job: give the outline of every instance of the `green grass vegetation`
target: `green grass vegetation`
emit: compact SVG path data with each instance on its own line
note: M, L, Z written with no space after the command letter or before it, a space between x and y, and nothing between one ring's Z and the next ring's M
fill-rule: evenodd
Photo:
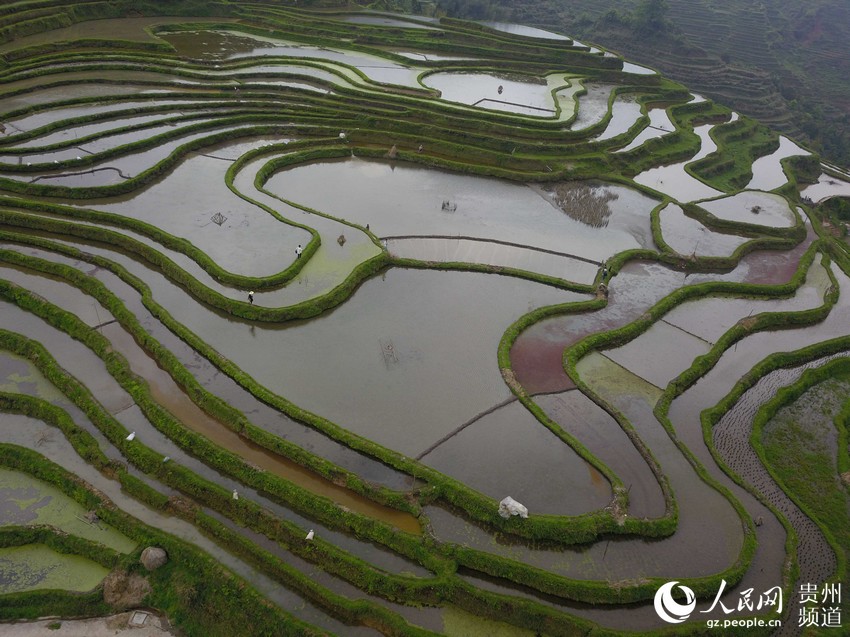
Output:
M712 429L741 395L774 369L792 369L850 348L850 337L817 332L840 311L850 266L848 248L821 221L846 221L846 200L832 199L814 209L800 200L799 188L818 179L822 168L817 154L783 161L787 182L774 191L796 212L793 226L781 228L721 220L694 203L638 184L637 175L677 163L693 178L730 196L750 183L754 161L779 147L778 133L748 116L730 122L730 109L660 75L623 72L624 61L576 42L509 34L489 26L450 18L422 23L410 15L366 13L390 23L349 22L351 7L331 0L304 4L183 0L167 3L23 1L0 8L0 120L0 301L15 319L0 318L0 366L22 359L45 378L62 400L39 395L21 380L0 395L0 411L55 433L98 482L89 485L62 464L63 452L0 442L0 465L50 483L139 545L129 556L58 528L21 525L0 528L0 546L46 544L57 551L86 557L116 572L144 575L153 588L144 603L164 612L183 635L246 635L245 617L251 617L251 635L319 635L363 626L392 637L471 634L625 637L633 604L647 608L670 573L650 563L605 564L608 548L672 545L687 560L677 534L713 521L682 519L682 490L655 444L660 435L694 472L694 481L728 505L735 550L727 560L677 578L703 601L763 566L750 502L736 498L736 483L767 502L712 445ZM473 273L552 292L553 305L524 304L503 328L492 362L503 383L491 395L507 397L610 493L610 503L577 513L501 518L498 498L434 468L425 455L404 454L303 406L269 382L277 372L241 366L224 342L335 319L361 288L402 269ZM644 208L626 228L596 228L631 236L630 248L600 258L565 235L555 251L549 237L493 239L486 214L478 222L481 241L523 249L524 262L424 260L390 252L381 225L303 204L273 185L287 171L332 161L413 166L485 185L510 184L602 183L630 189ZM847 578L847 426L850 404L834 398L816 436L785 409L811 409L813 388L838 396L849 379L846 358L811 371L764 405L752 425L753 444L776 484L819 526L838 556L831 582ZM703 354L686 363L646 409L649 426L578 372L581 360L632 343L690 301L787 301L787 308L752 312L708 343ZM201 199L210 178L230 197L222 208L244 206L273 221L282 245L297 235L304 252L286 262L256 236L257 248L283 264L272 273L238 238L225 247L250 265L228 268L182 209L127 211L122 204L160 188L199 157L219 164L218 173L194 175L190 197ZM442 72L473 73L503 83L561 75L582 82L577 104L599 86L609 88L599 116L584 129L574 126L580 112L530 115L533 109L486 109L449 101L423 83ZM263 468L197 431L114 346L121 328L203 414L264 453L413 523L407 530L349 508ZM572 387L615 426L646 467L647 483L633 491L620 460L574 422L552 412L524 377L531 365L518 354L531 335L545 329L565 397ZM749 361L731 392L701 414L688 414L712 455L690 448L679 435L674 406L740 345L782 331L811 334L814 345ZM78 596L65 591L36 591L0 597L0 619L106 614L112 610L98 590ZM681 204L691 231L712 241L734 235L745 240L730 251L679 255L659 219L662 208ZM237 42L265 42L267 56L188 53L167 41L199 31ZM628 18L613 13L600 18L611 27L653 34L668 28L661 4L642 2ZM795 523L770 504L785 533L782 591L790 597L801 565ZM649 111L663 107L673 127L622 153L650 124ZM146 19L134 33L111 39L96 29L96 20ZM439 4L430 9L491 17L498 2ZM641 635L701 635L704 621L668 626L659 621ZM166 548L169 564L148 574L137 561L148 544ZM828 282L798 310L794 303L815 266ZM221 340L179 312L170 293L223 332ZM718 150L699 160L697 126L710 124ZM205 551L155 526L166 517L188 537L204 538ZM360 474L323 448L349 452L370 469ZM632 515L632 507L649 493L659 501L654 515ZM530 254L571 259L558 269L529 265ZM591 621L587 606L615 609L622 619ZM77 25L95 33L64 41L53 32ZM655 272L643 296L623 286L641 284L636 271ZM422 3L393 1L372 8L422 10ZM616 106L634 101L632 121L618 121ZM361 252L334 261L349 236ZM269 408L281 421L266 428L258 407ZM768 635L769 630L737 628L728 635ZM62 358L63 346L82 352L77 362ZM121 498L110 502L101 488L118 486ZM263 595L261 580L286 594ZM323 444L300 444L301 429ZM127 397L129 405L115 406L110 392ZM148 428L134 440L129 422ZM339 353L318 349L331 366ZM451 516L452 535L436 520ZM298 48L270 49L280 39Z

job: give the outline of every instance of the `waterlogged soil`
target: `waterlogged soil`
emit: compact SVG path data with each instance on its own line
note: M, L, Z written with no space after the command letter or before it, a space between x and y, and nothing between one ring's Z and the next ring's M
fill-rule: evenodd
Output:
M280 517L299 525L304 529L315 528L317 533L340 547L385 570L406 572L416 575L428 575L427 571L381 547L326 528L321 524L297 514L293 510L270 501L264 496L215 471L188 454L151 426L137 406L130 406L123 409L114 415L127 430L136 432L136 444L142 444L169 458L171 463L182 465L196 474L228 489L237 489L241 497L257 502ZM61 434L50 429L22 426L28 420L23 417L3 416L4 431L0 433L0 440L31 447L33 439L33 431L42 431L35 436L36 449L48 458L87 480L103 491L104 478L78 457ZM61 346L48 347L62 366L75 376L93 380L87 386L98 385L98 360L87 361L94 356L82 349L69 359L65 357ZM419 532L418 524L410 516L393 512L394 517L390 522L413 532ZM51 330L42 328L30 336L44 343L54 341L61 343L62 338L47 338ZM104 392L108 391L123 403L123 390L116 386L108 388L104 382ZM176 495L170 488L154 483L154 488L166 495ZM110 491L107 495L119 498L124 508L124 498ZM142 479L146 478L130 466L130 472ZM158 523L158 528L170 529L173 525ZM103 403L104 395L99 392L93 392ZM36 320L29 323L37 328L40 322ZM76 421L83 426L89 421ZM138 515L132 508L127 512ZM141 506L142 514L147 509ZM77 373L84 368L84 374ZM102 447L110 445L102 442Z
M584 86L587 92L577 98L577 114L571 126L571 130L583 130L599 123L609 113L609 102L611 93L615 85L585 82Z
M649 241L649 214L656 202L632 189L608 184L591 184L591 189L600 194L611 193L607 227L594 227L576 220L553 204L554 198L541 197L536 189L495 179L456 174L388 161L349 160L308 164L275 174L265 186L271 191L300 204L369 228L380 237L440 236L490 239L550 250L599 262L622 250L641 247ZM327 183L338 184L334 189L321 187ZM575 216L582 217L581 210L573 210Z
M645 631L661 627L665 625L656 612L652 603L630 604L626 613L622 606L601 604L597 605L585 604L571 601L537 592L530 588L514 584L502 579L491 578L480 573L461 568L458 573L461 579L478 588L500 594L532 600L543 605L597 624L607 628L635 631Z
M684 330L661 321L654 323L648 330L625 345L604 351L602 355L623 367L657 387L662 389L692 364L694 359L708 352L710 348L710 343Z
M22 143L13 145L17 149L33 148L35 149L56 144L75 144L78 139L94 135L107 135L120 128L150 124L182 115L181 111L173 110L146 115L126 116L116 119L109 119L94 123L63 127L64 128L42 134ZM9 155L0 155L0 160L9 161ZM207 111L198 115L212 115L215 111ZM150 135L153 128L143 129ZM90 145L87 152L92 152Z
M826 270L817 258L810 267L805 281L793 297L788 299L704 298L679 305L668 313L663 320L713 344L727 331L741 321L764 312L795 312L822 306L825 291L831 283Z
M430 26L411 20L407 20L395 19L382 16L357 15L343 16L340 20L348 23L399 28L407 28L429 30L440 30L436 27Z
M28 360L0 349L0 392L19 393L39 398L57 405L64 397Z
M584 226L611 232L625 232L632 236L643 249L655 249L648 212L655 202L634 190L611 184L590 181L588 182L559 182L541 187L530 186L540 193L556 207Z
M248 581L262 594L274 603L299 617L338 634L348 634L344 625L320 611L314 606L246 563L224 551L194 527L178 518L163 515L126 496L118 483L105 478L90 465L80 459L63 436L57 435L39 447L39 452L50 460L79 476L115 502L120 502L121 509L151 526L176 536L198 547ZM5 442L26 446L31 445L31 432L43 427L42 423L23 416L6 414L0 421L0 438ZM146 482L165 495L175 495L170 489L140 474L130 466L130 473ZM249 497L274 510L276 505L248 492ZM313 525L291 513L286 518L305 524L306 529ZM321 534L330 533L321 530ZM350 542L357 542L351 537ZM391 555L385 551L383 555Z
M296 404L386 446L414 456L474 416L511 395L500 375L494 354L504 329L521 315L537 306L578 299L578 295L515 279L467 273L391 270L363 284L344 305L308 322L284 326L232 324L183 299L180 307L166 303L169 312L255 379Z
M4 525L23 526L48 525L74 536L81 537L108 547L122 553L130 553L136 546L136 542L101 521L89 522L86 516L87 512L81 505L47 483L22 473L0 467L0 522Z
M796 552L799 570L798 581L818 586L834 574L837 563L834 553L819 527L803 513L775 482L762 465L749 442L753 419L759 406L772 397L779 387L787 385L797 380L804 369L824 364L831 356L793 369L777 370L764 377L742 396L739 400L721 419L713 429L713 443L725 463L750 486L776 508L792 526L797 536ZM799 598L795 596L789 602L791 616L799 614ZM790 630L783 630L782 635L796 634Z
M523 504L532 512L541 514L576 515L600 509L610 503L612 496L609 482L597 469L577 455L566 443L558 438L532 415L523 405L515 401L483 416L420 458L422 462L498 501L509 495ZM486 441L499 441L495 445Z
M839 282L839 300L824 320L811 326L756 333L738 342L732 350L727 350L714 367L701 382L709 382L722 389L721 396L728 392L742 373L773 352L793 351L815 343L847 335L846 314L850 305L847 295L850 294L850 280L842 271L835 269L833 273Z
M685 274L657 264L642 262L633 262L626 265L610 282L608 304L602 309L592 312L571 314L545 319L531 326L519 336L511 349L511 365L519 382L531 393L557 392L575 387L563 369L563 353L566 348L591 334L616 328L637 318L662 297L681 286L685 281Z
M725 234L713 231L697 220L687 216L679 205L671 203L661 209L659 219L663 238L670 248L679 254L685 256L731 256L738 247L752 239L732 234Z
M293 569L308 577L311 582L345 598L360 600L396 613L412 624L432 629L440 624L440 610L436 608L417 606L407 606L389 601L377 596L367 594L343 579L327 572L315 564L292 553L289 546L276 542L261 534L239 527L235 522L215 513L214 518L233 531L245 536L251 543L270 553ZM358 625L341 627L342 621L331 616L331 621L339 625L334 634L343 635L377 635L382 634L375 628ZM326 620L317 614L323 611L313 607L309 607L310 614L303 617L306 621L322 626ZM314 545L327 541L336 545L336 537L317 530L312 541ZM307 540L294 540L298 542L307 542Z
M784 197L773 194L754 191L745 191L737 194L709 201L704 201L699 204L702 208L716 217L724 220L777 228L794 226L797 222L795 214Z
M349 490L336 485L313 472L244 438L201 410L152 359L141 350L131 336L111 318L107 311L89 297L62 283L27 274L4 270L4 275L65 309L72 310L66 299L77 300L95 316L105 315L106 320L98 322L100 333L108 339L112 348L127 359L133 372L146 380L153 398L188 428L202 434L208 439L242 458L253 466L280 476L312 492L326 497L343 506L381 520L412 533L420 533L419 524L412 516L380 505ZM136 412L124 410L121 418L131 417ZM127 423L128 429L134 430L141 424L136 420L135 424ZM165 452L174 455L177 449L170 445Z
M662 493L655 477L645 460L614 418L577 389L560 393L535 396L534 400L552 420L576 439L604 464L610 468L627 489L629 497L628 513L633 517L656 518L663 516L665 507Z
M721 420L714 430L713 441L724 461L738 474L764 494L791 520L801 540L797 553L801 568L800 581L816 582L832 573L833 557L818 531L773 483L750 446L748 438L756 409L774 395L779 386L790 384L809 366L822 364L827 358L794 369L774 371L751 388ZM837 326L833 313L825 322L806 328L749 337L724 354L717 366L692 389L673 403L670 413L679 436L698 455L713 474L719 474L703 443L699 422L694 416L700 409L714 404L730 390L733 382L756 361L774 351L786 351L800 346L799 337L806 335L809 342L826 340L835 333L832 325ZM733 491L754 519L762 518L763 524L758 528L759 546L754 567L749 569L742 584L764 589L780 581L783 561L785 532L774 517L743 491L731 484ZM840 275L846 287L846 278Z
M76 289L71 289L61 280L47 276L35 276L31 271L3 263L0 266L0 276L3 280L11 282L30 292L51 300L73 314L90 327L96 327L114 320L112 314L89 297L81 294Z
M590 389L623 414L652 453L663 473L674 487L679 516L676 533L661 544L678 547L678 555L671 552L669 566L678 569L680 574L698 567L715 574L731 566L737 558L743 544L743 531L738 514L727 499L702 479L653 414L653 409L661 393L657 388L596 352L581 359L577 365L577 372ZM698 556L692 553L695 543L701 547Z
M153 398L173 415L185 426L256 467L285 479L311 492L328 498L340 505L357 512L382 521L412 533L420 533L419 523L408 514L382 506L347 489L336 485L311 471L246 439L202 411L162 369L138 347L132 337L117 324L111 324L103 330L114 351L121 353L129 362L133 371L147 381Z
M94 200L86 203L85 207L139 220L149 223L170 234L189 240L226 271L253 276L268 276L282 271L293 262L297 244L306 245L311 237L307 231L275 218L265 210L238 197L224 184L224 175L232 162L218 158L218 150L212 150L213 156L197 155L187 158L164 179L156 182L136 193L111 199ZM226 219L221 225L211 220L216 213L221 213ZM196 187L201 183L205 184L203 188Z
M167 106L173 106L175 110L167 112L180 113L188 109L196 110L207 105L216 106L220 104L207 101L200 101L196 98L173 99L171 95L169 99L153 100L141 100L130 97L119 101L106 104L90 103L52 107L48 104L39 108L34 112L2 122L15 133L23 131L32 131L62 121L79 117L120 118L118 119L109 119L105 122L97 124L88 124L70 130L89 130L88 126L97 126L108 125L113 127L131 119L114 113L131 110L141 112L145 110ZM72 100L78 97L71 92L68 99ZM64 127L60 133L68 131ZM162 116L159 113L153 117ZM20 145L27 146L28 142ZM5 105L5 100L0 103Z
M671 292L687 284L724 280L773 285L788 282L798 268L800 259L815 236L809 225L806 239L791 250L761 250L752 252L742 258L737 267L728 273L687 274L659 264L643 262L630 262L610 280L608 304L599 311L548 318L533 325L518 337L511 350L511 363L518 381L531 393L563 391L574 386L563 370L563 350L591 333L613 329L636 319L659 300Z
M141 93L150 92L152 87L124 85L126 86L90 83L92 84L72 84L25 92L17 95L2 97L0 101L0 111L7 112L32 106L42 106L66 100L99 97L107 97L125 95L128 100Z
M54 589L83 592L93 590L108 575L108 569L84 557L58 553L44 545L35 544L11 548L0 548L0 595L25 591Z
M258 294L257 300L258 304L291 304L326 293L342 283L357 265L379 254L381 250L370 235L359 229L343 223L337 219L295 208L283 200L288 198L288 192L281 198L264 190L257 190L254 182L257 171L268 161L269 157L260 157L244 166L233 180L236 191L276 211L284 218L309 226L323 238L320 247L300 270L294 282L284 290L285 296L272 292L267 299L265 294ZM342 245L338 240L341 235L346 238ZM322 190L331 190L321 185Z
M59 171L45 170L40 174L26 173L5 173L4 177L31 183L36 181L43 184L76 188L87 188L117 184L136 176L163 161L182 146L218 133L229 131L238 137L240 131L239 127L221 125L217 128L178 136L151 149L134 152L117 157L112 157L98 161L95 154L95 163L71 168L66 168ZM58 151L31 155L26 158L33 164L48 164L52 170L52 163L67 154L67 149Z

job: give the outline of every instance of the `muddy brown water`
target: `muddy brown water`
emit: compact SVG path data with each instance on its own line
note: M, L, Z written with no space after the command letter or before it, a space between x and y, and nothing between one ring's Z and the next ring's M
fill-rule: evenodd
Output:
M248 581L274 604L300 617L303 610L314 613L316 623L328 629L337 630L342 626L330 617L326 623L321 622L322 617L311 604L293 593L240 559L223 550L194 527L181 519L165 515L127 497L117 482L107 479L90 465L79 458L64 436L56 435L38 448L38 452L83 479L120 506L122 510L153 527L173 535L194 545ZM32 432L43 427L43 423L25 416L4 413L0 421L0 436L4 442L26 446L32 445ZM153 486L168 496L172 493L160 483Z
M196 379L211 391L247 415L255 424L335 463L369 480L396 490L407 490L411 484L411 478L334 441L305 425L293 421L277 410L259 401L177 337L152 316L142 303L138 293L109 272L82 262L37 249L19 247L13 244L3 244L3 247L23 251L30 254L76 267L105 283L135 314L141 325L162 344L167 347ZM66 294L61 298L79 302L77 307L89 310L89 303L83 294ZM37 281L47 278L40 274Z
M383 521L408 532L419 534L421 530L418 521L409 514L383 506L342 487L338 486L307 469L244 438L204 412L192 401L164 370L139 348L134 339L116 323L112 322L111 316L101 307L92 317L104 313L104 325L98 329L110 342L112 348L126 358L132 370L147 381L153 398L188 428L202 434L222 448L234 453L253 465L282 477L316 494L324 496L352 510ZM63 307L61 296L81 299L83 307L88 309L100 307L87 297L60 283L24 275L12 278ZM123 411L127 398L114 410Z
M533 307L578 296L512 278L463 273L393 270L362 285L346 304L311 321L285 327L252 325L218 315L190 301L183 290L164 280L162 276L114 253L105 252L151 284L155 297L176 318L202 337L216 343L217 349L266 386L300 405L351 429L356 417L356 431L391 447L397 445L419 452L475 415L510 396L493 355L505 326ZM381 338L392 341L396 359L382 355ZM436 312L446 320L442 326L426 320L429 312ZM456 342L468 343L464 356L458 360ZM328 353L335 352L335 367L326 365ZM445 369L441 362L444 358L459 363ZM473 312L472 307L491 307L488 313ZM382 297L393 299L386 308L377 299ZM322 336L311 337L310 333L319 328ZM454 327L451 338L446 331L447 325ZM96 253L102 248L86 247Z
M806 280L793 297L785 299L773 299L763 298L755 299L710 297L687 302L676 307L664 316L663 321L675 325L692 334L713 343L742 319L764 312L795 312L818 307L823 304L824 294L830 282L825 269L820 262L820 257L816 257L807 274Z
M522 314L535 307L579 296L511 278L464 273L403 270L390 270L378 277L369 280L343 305L308 322L281 327L231 323L190 302L183 295L159 294L172 285L149 279L155 296L178 321L182 322L267 388L351 431L413 457L474 416L511 395L500 374L494 355L503 330ZM428 319L436 314L443 319L437 323Z
M426 513L439 540L454 542L521 561L567 577L611 582L644 577L679 578L703 576L721 571L734 561L741 546L743 534L740 519L724 497L701 480L652 414L652 406L660 393L626 371L618 371L610 362L607 371L603 368L581 370L587 382L625 413L644 441L652 450L672 484L680 509L679 525L673 536L656 541L628 538L603 539L590 545L557 549L492 535L478 526L446 510L436 507L426 507ZM696 554L693 549L694 545L701 548ZM616 621L616 614L612 613L611 620Z
M66 335L61 334L38 319L31 319L22 331L24 335L46 344L60 365L77 378L85 377L89 387L99 387L95 394L103 402L108 394L117 407L112 415L129 431L135 431L139 441L202 477L227 489L237 488L242 497L258 503L279 517L307 529L314 528L316 533L341 548L382 569L394 572L404 572L419 576L428 576L428 571L376 544L364 542L342 532L334 531L283 506L215 471L184 451L152 426L140 410L107 373L101 361ZM35 442L39 451L78 475L89 476L94 469L82 461L72 449L67 457L62 450L70 448L61 433L43 427L4 434L3 440L30 446ZM74 421L95 435L108 455L124 462L124 458L106 441L83 415ZM176 491L139 472L132 466L128 466L129 472L167 496L179 495ZM16 307L10 305L9 312L3 312L2 318L22 325L21 317L26 315ZM52 401L65 409L64 396ZM67 409L73 417L77 413L72 409ZM9 327L0 321L0 327Z
M755 251L743 257L735 269L727 273L686 274L659 264L644 262L630 262L610 280L608 306L595 312L549 318L532 325L518 337L511 350L511 363L518 380L530 393L544 393L562 391L574 386L563 370L562 356L565 349L587 335L616 328L636 319L663 297L685 284L694 284L714 280L725 280L764 284L777 284L789 281L798 267L800 258L813 240L814 234L809 227L807 238L791 250L775 250Z
M116 324L105 327L103 333L109 340L114 350L125 356L134 372L146 380L154 399L187 427L260 469L281 477L315 494L326 497L340 505L362 514L385 522L410 533L419 534L421 530L418 521L409 514L383 506L342 487L336 485L300 465L262 447L241 436L205 413L192 401L164 370L158 367L152 359L140 350L130 335Z

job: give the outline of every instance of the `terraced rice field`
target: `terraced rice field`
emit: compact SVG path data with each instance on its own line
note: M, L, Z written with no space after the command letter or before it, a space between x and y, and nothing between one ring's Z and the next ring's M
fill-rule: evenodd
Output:
M157 608L187 635L547 635L704 634L714 622L750 622L745 634L801 635L799 585L826 587L847 580L846 544L830 515L811 505L771 455L787 420L769 421L766 457L761 422L788 403L802 409L823 394L796 389L847 362L850 268L846 244L827 232L800 194L802 172L820 172L818 159L783 137L654 73L571 39L516 27L371 13L318 12L259 3L175 3L182 15L157 17L148 4L47 2L5 8L0 53L0 476L0 552L0 619L106 614L121 609L100 582L107 572L144 575L151 590L133 604ZM830 402L837 434L819 419L837 508L846 500L848 408L845 397ZM91 564L88 579L51 578L46 592L28 583L60 554ZM849 183L840 172L824 167L818 196L840 194ZM137 563L146 545L165 548L169 562L150 573ZM69 507L62 516L33 494L48 488ZM661 594L672 581L696 596L685 605ZM527 506L528 516L499 516L506 495Z

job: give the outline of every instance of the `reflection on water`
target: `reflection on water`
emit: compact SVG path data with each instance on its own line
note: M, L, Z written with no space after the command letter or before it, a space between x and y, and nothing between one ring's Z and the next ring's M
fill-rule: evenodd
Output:
M604 141L625 133L633 126L641 116L641 106L630 97L626 97L618 96L614 102L611 111L611 118L604 132L592 138L595 141Z
M361 15L349 15L341 18L342 21L355 24L362 24L378 26L398 27L405 28L427 30L434 31L438 28L421 23L414 20L404 20L391 18L383 16Z
M554 40L566 42L572 42L569 37L541 29L518 24L492 21L482 21L481 24L496 30L516 35Z
M379 278L366 281L344 305L311 321L283 327L233 324L184 299L174 303L166 298L166 307L173 316L205 340L216 343L217 350L266 387L298 405L385 446L415 456L471 418L510 396L493 356L505 328L524 313L538 306L578 299L583 296L512 278L465 273L406 270L391 270Z
M582 130L600 122L608 112L608 107L610 96L614 86L609 84L598 84L594 82L587 82L583 84L588 92L578 98L577 107L577 115L571 126L572 130Z
M656 202L638 192L618 185L592 184L594 196L608 199L609 215L607 228L594 228L572 218L539 194L542 190L500 180L452 173L395 162L351 159L338 162L326 162L303 165L278 173L267 182L266 188L292 201L370 228L380 237L460 237L496 240L553 251L599 262L622 250L652 245L649 215ZM446 200L454 210L444 210L442 205ZM337 185L332 189L321 187L328 182ZM574 210L574 216L583 216L582 210Z
M791 227L797 223L796 217L787 200L779 195L755 191L744 191L737 194L708 201L703 201L698 205L720 219L770 227Z
M806 187L800 192L801 196L806 197L817 203L830 197L837 196L850 197L850 179L844 180L825 173L819 176L817 183Z
M780 187L788 181L781 164L781 160L792 156L809 155L810 153L785 136L780 136L780 145L778 149L769 155L756 159L752 165L752 178L746 189L770 191Z
M422 80L425 85L440 91L443 100L493 109L511 111L517 107L539 111L538 115L554 115L554 105L550 88L546 82L532 77L521 79L505 76L477 73L455 73L441 72L429 74Z
M750 240L746 237L732 234L725 234L712 231L697 220L685 215L683 210L679 205L670 203L660 211L660 222L663 239L677 253L684 256L730 256L736 248Z

